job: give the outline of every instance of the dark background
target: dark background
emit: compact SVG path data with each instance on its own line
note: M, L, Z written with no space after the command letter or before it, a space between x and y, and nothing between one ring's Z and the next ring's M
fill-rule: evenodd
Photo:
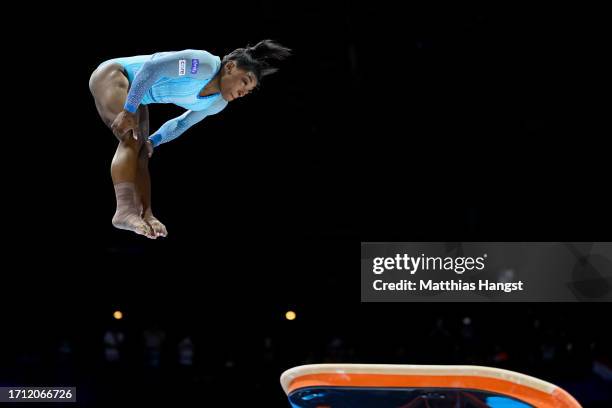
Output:
M610 385L592 371L595 360L610 366L609 307L604 304L527 304L463 305L360 304L356 273L359 241L607 241L610 238L609 155L603 123L605 97L603 59L607 52L600 10L522 7L410 6L400 9L386 5L324 4L292 5L267 2L212 4L192 3L164 8L140 5L41 6L28 27L36 34L12 43L32 80L23 85L14 74L6 81L16 102L5 138L6 232L4 250L0 382L7 385L76 384L82 405L108 404L122 400L182 400L205 405L222 397L222 406L253 405L288 406L277 379L282 371L302 363L343 362L426 364L481 364L514 369L562 385L586 406L610 406ZM266 79L260 93L233 103L219 115L207 118L180 138L157 149L151 163L154 212L169 229L169 238L152 241L111 228L114 200L109 168L117 142L98 116L86 82L98 64L110 58L189 48L205 49L219 56L270 37L296 51L275 76ZM165 333L159 368L147 366L143 332L154 327ZM119 364L104 361L104 335L109 329L125 333ZM177 342L190 335L194 344L194 365L189 368L178 365ZM151 105L151 130L182 112L175 106ZM292 323L283 318L290 308L299 315ZM125 319L114 322L112 311L122 309ZM29 19L28 14L15 12L14 19Z

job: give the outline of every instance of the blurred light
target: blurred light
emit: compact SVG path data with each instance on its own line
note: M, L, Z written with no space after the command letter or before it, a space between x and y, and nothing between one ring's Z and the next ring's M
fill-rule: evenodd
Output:
M295 320L296 316L296 313L292 311L288 311L285 316L287 320L291 320L289 321Z
M469 325L471 324L471 320L470 317L465 317L463 320L463 324L465 325Z
M113 317L118 320L121 320L123 316L123 313L120 311L118 310L113 313Z

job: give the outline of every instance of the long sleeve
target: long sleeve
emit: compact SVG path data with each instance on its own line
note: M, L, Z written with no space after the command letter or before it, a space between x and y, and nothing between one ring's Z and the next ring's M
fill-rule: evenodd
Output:
M165 123L152 135L149 138L153 145L155 147L175 139L185 132L188 129L208 116L218 113L227 106L227 102L221 98L220 98L208 108L201 111L193 111L189 110L180 116L170 120Z
M206 51L189 49L181 51L164 53L145 62L135 76L126 100L124 110L135 113L145 94L155 83L159 79L163 77L171 78L182 77L187 77L200 79L209 78L214 74L215 68L215 57Z

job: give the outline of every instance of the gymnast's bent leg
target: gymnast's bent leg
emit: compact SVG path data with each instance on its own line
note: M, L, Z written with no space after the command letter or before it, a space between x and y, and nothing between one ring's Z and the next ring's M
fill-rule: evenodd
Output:
M151 227L143 220L135 199L137 195L136 190L136 182L138 167L138 155L144 144L144 138L143 134L138 141L134 139L131 131L121 137L111 164L111 175L115 190L117 205L115 214L112 220L113 225L117 228L131 231L154 239L155 235ZM94 98L98 112L106 125L110 128L115 118L123 109L129 88L129 80L123 73L121 65L113 63L100 66L92 75L89 82L90 90ZM143 115L139 111L138 120Z

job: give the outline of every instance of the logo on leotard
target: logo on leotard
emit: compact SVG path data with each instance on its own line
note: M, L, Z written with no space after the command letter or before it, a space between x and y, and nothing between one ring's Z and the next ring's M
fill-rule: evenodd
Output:
M179 61L179 68L178 75L180 76L184 76L186 72L186 60L182 59L180 60Z
M192 59L191 70L191 74L196 74L198 69L199 63L199 59Z

